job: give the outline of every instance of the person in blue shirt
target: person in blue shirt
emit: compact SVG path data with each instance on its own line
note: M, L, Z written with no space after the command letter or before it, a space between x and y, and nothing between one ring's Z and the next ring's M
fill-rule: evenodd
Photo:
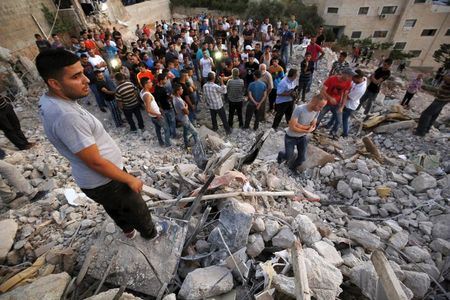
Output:
M289 123L293 111L294 105L294 99L292 95L297 85L297 80L296 80L298 72L296 69L290 69L286 77L281 80L277 88L277 96L275 102L275 108L276 114L273 123L272 128L276 130L280 123L283 116L284 115L287 123Z
M253 73L254 81L249 84L248 91L248 105L247 103L245 122L244 129L249 128L252 117L255 115L254 130L258 129L259 124L264 108L263 104L267 96L268 92L266 84L261 80L261 72L258 70Z
M284 62L287 66L289 59L289 52L290 44L293 40L293 34L290 30L289 32L288 24L285 24L284 27L281 37L281 55Z

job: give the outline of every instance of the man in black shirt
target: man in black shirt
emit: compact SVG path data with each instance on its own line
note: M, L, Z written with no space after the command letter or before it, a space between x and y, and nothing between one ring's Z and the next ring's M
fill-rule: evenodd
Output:
M365 109L364 113L367 119L373 104L380 90L381 84L391 76L390 68L393 62L390 57L383 62L383 66L379 68L372 74L370 78L370 82L367 88L365 93L360 100L360 103L357 109L358 111L365 104Z
M253 29L251 29L249 23L245 23L245 27L243 31L244 44L244 48L248 45L252 46L254 35Z
M209 30L205 30L204 42L210 44L215 44L215 40L214 39L210 34Z
M325 36L323 32L323 26L320 26L318 30L318 31L316 39L316 43L320 46L322 47L324 42L325 42Z
M41 38L43 37L39 34L35 34L36 41L35 41L37 46L39 50L39 52L41 52L48 49L51 49L51 45L47 39Z
M231 48L234 46L238 51L239 49L239 39L240 39L238 35L238 31L235 27L232 31L232 35L228 37L228 50L230 54L231 52Z
M254 55L257 61L258 60L261 64L262 60L261 62L261 57L263 54L263 52L261 50L261 45L260 43L256 43L255 45L254 52L253 50L254 54Z
M256 63L255 58L253 53L250 53L249 56L249 61L245 63L246 75L245 79L247 87L251 82L255 81L254 80L254 75L255 71L259 70L259 65L260 64Z
M168 123L169 131L172 138L176 138L176 128L175 113L173 107L171 96L166 87L167 81L167 73L163 74L162 73L157 75L157 82L154 93L154 97L158 105L163 112L165 121Z
M164 58L166 54L166 49L161 45L160 41L155 41L154 46L155 44L155 47L153 51L153 56L155 57L155 61L158 60L160 60Z

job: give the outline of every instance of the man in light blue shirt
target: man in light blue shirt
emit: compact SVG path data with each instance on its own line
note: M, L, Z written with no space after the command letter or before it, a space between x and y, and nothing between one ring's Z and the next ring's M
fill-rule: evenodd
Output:
M294 104L293 93L298 83L296 79L298 72L296 69L290 69L286 77L282 79L278 85L277 90L277 96L275 102L275 108L276 114L273 123L272 128L276 130L281 122L283 115L285 116L286 123L288 123L292 115Z

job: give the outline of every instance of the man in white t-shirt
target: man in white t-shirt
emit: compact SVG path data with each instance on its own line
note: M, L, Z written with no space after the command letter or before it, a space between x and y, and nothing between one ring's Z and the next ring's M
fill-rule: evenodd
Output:
M352 114L357 108L359 106L361 97L363 96L366 90L367 86L367 80L364 74L361 70L355 70L356 75L352 76L352 84L351 89L347 97L347 100L344 107L342 116L343 132L343 137L347 137L349 129L349 119Z
M200 64L199 66L201 71L202 77L202 84L204 84L207 80L208 74L213 71L211 70L215 67L213 59L209 56L209 52L208 51L204 51L203 54L203 58L200 59Z

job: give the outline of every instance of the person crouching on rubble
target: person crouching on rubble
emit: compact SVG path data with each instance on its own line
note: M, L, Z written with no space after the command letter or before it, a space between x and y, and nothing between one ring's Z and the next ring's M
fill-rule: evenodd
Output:
M309 141L308 133L312 132L315 130L319 113L327 103L327 99L320 94L314 96L309 103L297 106L296 107L289 122L289 126L285 136L285 150L278 153L277 162L281 163L286 159L289 169L295 174L297 174L297 169L306 159L307 146ZM294 152L296 146L298 154L296 158Z
M107 213L123 231L127 238L134 238L138 230L144 239L151 239L156 237L163 231L167 230L167 225L163 223L154 225L148 208L140 193L143 188L143 181L127 173L123 167L122 155L118 146L104 128L101 122L84 108L78 104L76 100L89 95L89 79L84 75L82 66L77 55L65 50L58 50L52 49L40 53L36 59L36 66L39 73L48 86L49 92L40 97L39 107L45 133L48 139L60 153L69 160L72 168L72 175L80 188L89 198L102 205Z

